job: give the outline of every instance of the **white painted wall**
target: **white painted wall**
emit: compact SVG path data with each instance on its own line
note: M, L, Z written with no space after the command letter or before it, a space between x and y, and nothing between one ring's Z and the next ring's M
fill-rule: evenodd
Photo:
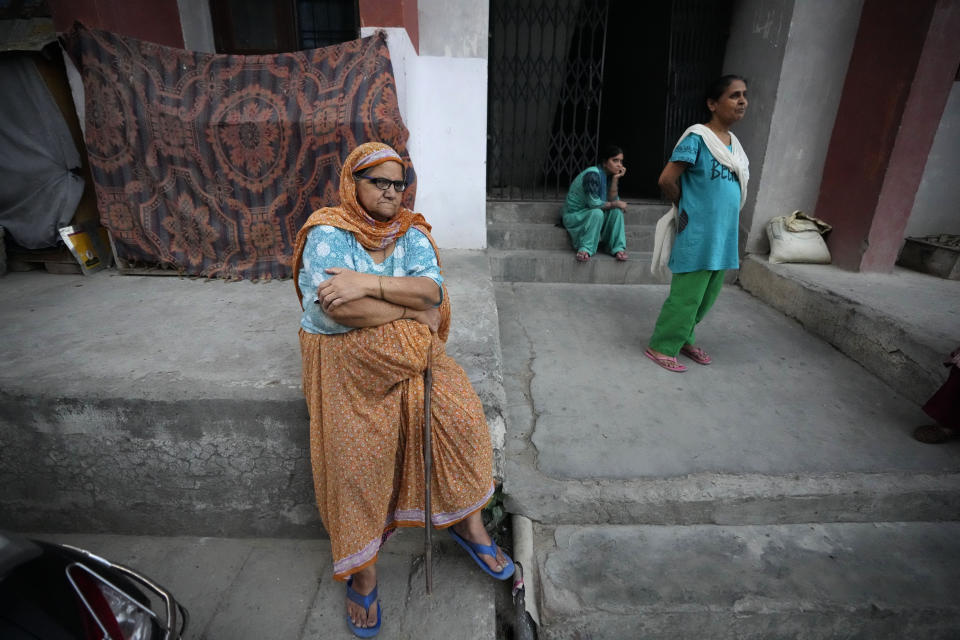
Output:
M438 245L445 248L477 249L486 247L486 142L487 64L485 59L420 57L410 102L414 116L411 132L411 145L416 153L418 175L417 208L433 226L433 232Z
M188 50L209 53L215 53L215 44L211 16L209 8L209 0L178 0L178 6L184 42L184 48Z
M436 241L441 248L481 249L486 247L486 142L488 5L469 0L421 0L419 4L420 55L416 55L404 29L385 29L396 79L400 112L410 133L408 149L418 177L416 208L431 223ZM361 36L374 34L376 27L364 27Z
M918 190L906 229L905 237L914 237L941 234L960 234L960 182L957 178L957 168L960 164L960 81L955 81L953 85L932 146L927 161L921 183Z
M471 58L488 58L489 26L489 3L475 0L418 0L419 36L419 53L424 56Z

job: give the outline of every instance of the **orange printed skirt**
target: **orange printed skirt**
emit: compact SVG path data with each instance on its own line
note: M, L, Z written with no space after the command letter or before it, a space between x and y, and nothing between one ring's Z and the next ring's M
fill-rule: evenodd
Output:
M492 496L492 447L482 405L462 368L445 353L444 343L431 334L426 325L410 320L401 320L377 327L356 329L343 334L323 335L300 331L304 391L310 413L310 444L314 483L319 513L332 542L334 577L341 581L376 561L379 548L397 526L424 526L424 488L422 446L424 373L428 350L432 348L433 382L431 404L433 465L432 484L432 524L443 529L481 509Z

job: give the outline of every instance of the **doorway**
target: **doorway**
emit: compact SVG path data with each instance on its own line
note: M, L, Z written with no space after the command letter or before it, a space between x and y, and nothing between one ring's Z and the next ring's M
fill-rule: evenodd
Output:
M629 171L620 182L620 198L658 198L657 178L663 166L662 160L665 112L667 103L667 69L669 61L671 3L619 2L615 0L611 2L603 83L604 94L600 122L600 144L616 144L624 150L624 163Z
M658 176L677 138L687 126L703 120L703 90L708 82L721 73L731 14L731 0L676 0L664 3L641 3L630 0L491 0L488 108L488 198L511 200L562 200L573 177L596 161L597 148L610 142L623 148L628 172L621 184L620 197L634 199L659 198Z

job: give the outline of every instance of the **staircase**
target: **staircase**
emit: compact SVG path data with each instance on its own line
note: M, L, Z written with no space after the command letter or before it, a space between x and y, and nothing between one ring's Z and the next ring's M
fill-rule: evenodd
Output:
M629 202L625 217L627 248L631 260L619 263L612 256L599 252L586 263L576 262L567 230L555 225L560 221L562 201L526 201L520 202L490 201L487 205L487 228L488 250L493 279L497 281L520 282L547 282L625 284L648 284L662 282L651 274L649 267L656 222L670 207L658 201L641 201Z
M501 282L496 285L508 427L504 488L507 510L533 521L515 528L515 549L531 549L523 558L528 600L537 604L540 640L628 640L910 639L960 639L960 442L933 447L915 442L909 432L925 418L899 378L864 369L856 352L879 335L885 348L899 354L923 354L913 343L931 345L931 353L947 353L954 344L937 336L935 314L948 326L959 291L946 282L902 282L905 274L856 280L830 273L819 287L773 289L780 302L790 303L804 325L814 318L798 314L807 307L830 308L833 314L810 330L737 287L727 287L698 333L699 342L711 351L715 363L679 375L660 370L641 355L666 292L666 286L573 286L563 283ZM914 323L916 310L903 320L887 316L894 307L925 309L922 328ZM822 265L791 265L804 277ZM753 292L761 289L761 278L752 273ZM927 366L942 376L936 357ZM765 268L754 260L747 269Z

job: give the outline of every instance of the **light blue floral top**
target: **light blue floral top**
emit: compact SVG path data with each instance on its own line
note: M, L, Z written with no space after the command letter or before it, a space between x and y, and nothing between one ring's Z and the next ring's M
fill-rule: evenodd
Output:
M443 278L440 271L436 254L429 240L424 233L412 227L402 236L397 239L393 253L380 264L376 264L352 233L329 225L318 225L309 231L302 258L302 268L299 273L298 283L303 296L304 309L300 325L306 332L317 334L332 334L345 333L355 328L338 324L324 313L320 304L314 304L319 284L332 276L324 269L335 267L347 268L362 273L395 277L418 276L431 278L441 288L441 303Z

